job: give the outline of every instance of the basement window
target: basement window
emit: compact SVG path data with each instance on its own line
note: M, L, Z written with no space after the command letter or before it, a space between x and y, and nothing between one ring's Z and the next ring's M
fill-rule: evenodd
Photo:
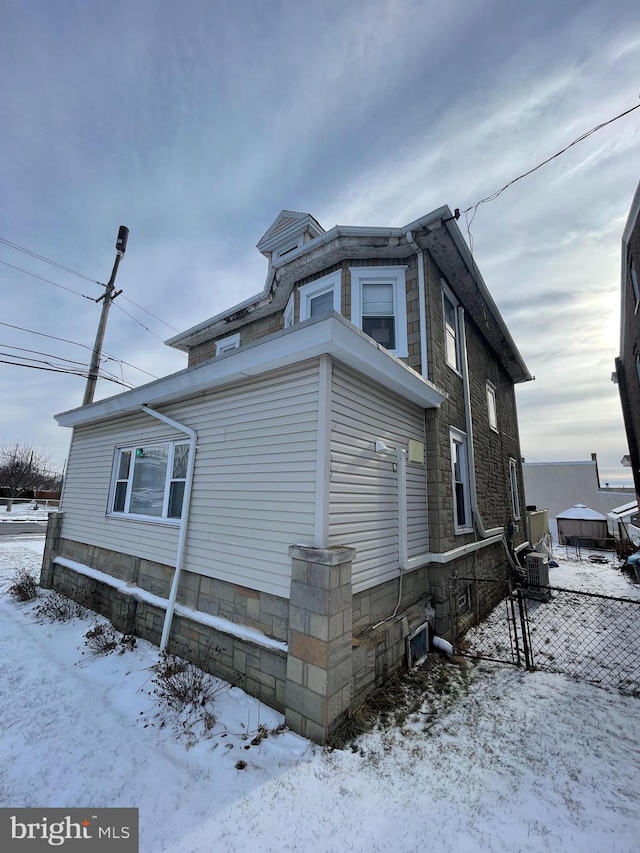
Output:
M152 520L178 520L182 517L189 452L189 442L164 442L116 449L109 507L109 514Z

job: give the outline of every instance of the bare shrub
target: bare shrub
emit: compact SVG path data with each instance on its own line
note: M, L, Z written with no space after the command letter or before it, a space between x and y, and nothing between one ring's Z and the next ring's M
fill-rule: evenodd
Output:
M174 655L163 653L158 663L152 668L154 672L153 682L155 686L154 691L157 698L169 707L177 711L181 711L189 706L196 707L203 707L213 702L216 696L225 685L212 677L194 665Z
M26 569L18 569L12 579L12 584L8 587L7 592L15 601L24 602L30 601L34 599L38 596L38 579L33 573Z
M92 653L92 657L107 655L115 651L122 655L125 651L135 648L136 642L135 637L128 635L123 635L116 631L110 623L98 623L92 628L85 633L85 645L89 648Z
M37 621L60 622L65 622L88 615L86 610L81 604L58 593L54 592L45 598L36 608L34 612Z

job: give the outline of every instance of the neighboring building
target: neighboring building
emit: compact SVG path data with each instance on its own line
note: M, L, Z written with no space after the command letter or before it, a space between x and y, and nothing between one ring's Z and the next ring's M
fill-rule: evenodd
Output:
M615 361L614 380L618 385L636 493L640 496L640 214L640 182L636 190L622 238L621 303L621 318L620 355Z
M550 530L554 540L558 542L557 516L569 508L580 504L585 505L605 516L616 507L633 499L634 489L622 487L617 489L600 486L596 453L591 453L591 461L559 462L549 463L523 462L523 474L526 505L548 510Z
M483 615L488 603L477 599L471 577L506 577L512 552L527 541L514 384L531 379L448 208L443 207L403 228L335 227L327 232L308 214L283 210L257 245L270 264L263 292L171 339L168 343L189 353L189 368L142 387L57 416L58 423L74 430L60 512L50 521L41 582L87 602L121 626L197 662L283 711L291 728L321 742L353 706L403 662L409 648L416 654L428 645L430 630L451 639Z

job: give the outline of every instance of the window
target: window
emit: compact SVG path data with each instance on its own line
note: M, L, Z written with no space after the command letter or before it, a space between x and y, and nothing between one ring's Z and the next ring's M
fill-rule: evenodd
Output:
M341 272L337 271L300 287L300 321L315 317L333 310L340 313L341 309Z
M240 346L240 332L224 338L216 342L216 355L220 355L224 353L232 351Z
M472 531L468 461L467 436L458 430L450 429L450 438L451 462L454 511L454 527L456 533L468 532Z
M459 373L461 366L459 336L457 302L445 282L441 280L443 291L443 310L445 334L445 351L447 364Z
M636 270L633 257L630 257L630 274L632 285L635 302L636 310L637 310L640 303L640 285L638 281L637 271Z
M188 442L166 442L118 449L116 455L110 509L110 513L160 519L179 519L182 515L189 450Z
M284 315L284 327L285 329L289 328L294 325L294 292L292 292L285 308Z
M497 421L496 388L489 382L487 382L486 387L489 427L496 432L498 431Z
M518 520L520 517L520 509L518 488L517 467L517 462L513 459L509 459L509 465L510 483L512 507L513 516L514 520Z
M408 357L405 265L392 267L350 267L351 279L351 301L352 305L351 318L353 323L382 346L398 357Z

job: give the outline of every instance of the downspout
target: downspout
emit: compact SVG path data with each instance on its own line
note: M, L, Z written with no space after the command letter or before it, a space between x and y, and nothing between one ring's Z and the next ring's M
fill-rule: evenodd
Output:
M424 272L424 253L417 243L414 238L413 232L409 230L405 233L407 241L417 253L418 283L420 331L421 373L423 377L428 378L428 360L427 345L426 322L426 292Z
M408 242L417 253L418 281L419 311L419 327L421 362L421 373L424 378L428 380L428 353L427 346L426 289L424 267L424 252L416 241L412 231L408 230L405 235ZM428 518L428 487L425 493L425 518ZM409 563L407 558L406 568L409 569ZM423 413L423 417L426 417L426 413ZM427 530L427 536L429 536L429 530Z
M466 342L465 319L465 313L462 307L458 306L457 311L460 342L461 370L462 374L465 418L467 437L468 461L468 468L471 508L475 524L482 539L503 533L503 527L486 530L479 510L477 496L477 487L475 471L475 458L471 404L471 400Z
M160 645L160 652L164 651L168 643L175 607L183 562L186 542L186 535L190 506L194 470L197 435L196 431L153 409L142 403L141 408L147 414L163 422L177 430L189 436L189 460L185 485L185 492L183 500L183 512L181 516L176 558L176 564L165 615Z

